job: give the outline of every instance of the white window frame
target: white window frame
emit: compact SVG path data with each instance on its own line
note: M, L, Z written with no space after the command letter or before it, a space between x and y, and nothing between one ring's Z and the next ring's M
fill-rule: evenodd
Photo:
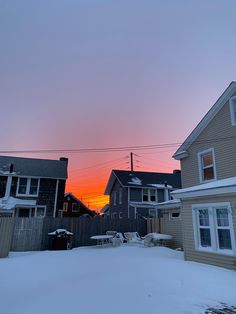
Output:
M36 206L35 209L35 216L33 217L38 218L44 218L46 215L46 206ZM37 216L36 213L38 209L39 208L44 208L44 212L43 216Z
M158 197L157 193L157 189L152 188L154 189L146 188L142 188L142 202L158 202L158 198L157 195ZM144 192L144 190L147 190L148 192L148 200L146 201L143 200ZM155 201L151 201L151 190L154 191L155 191L155 196L156 200Z
M77 203L73 202L72 205L72 212L79 212L80 209L79 208L80 205ZM78 209L74 210L74 205L77 205L78 207Z
M119 204L122 204L122 188L120 188L119 191Z
M63 212L67 212L68 210L68 202L64 202L63 205L62 213Z
M199 173L200 183L206 183L214 181L217 179L216 174L216 170L215 155L214 148L211 148L206 150L198 152L198 165ZM211 153L212 155L213 168L214 178L209 180L204 180L204 176L203 169L202 156L208 154Z
M33 178L26 177L20 176L22 177L18 177L17 186L17 190L16 195L19 196L23 196L38 197L40 182L40 178L36 178L32 177ZM31 180L32 179L36 179L38 180L37 193L38 194L30 194ZM19 193L20 180L21 178L23 179L27 179L26 192L25 194Z
M229 202L224 202L220 203L194 204L192 206L192 211L193 225L194 237L195 249L198 251L210 252L213 253L227 255L236 255L236 250L234 234L234 230L232 216L232 211L231 206ZM228 211L228 216L229 226L226 227L230 232L231 243L232 249L219 249L218 233L217 232L219 228L217 224L216 209L225 207ZM210 230L211 243L211 247L201 247L199 228L200 230L199 220L199 216L198 211L202 209L207 209L209 214L209 227L207 226Z
M234 114L235 110L234 109L234 105L236 108L236 96L234 96L229 100L230 108L230 113L232 126L235 126L236 124L236 118Z
M46 215L46 206L42 205L43 206L39 205L37 206L20 206L16 208L16 212L14 216L18 217L19 217L19 209L24 208L29 210L29 216L25 218L44 218ZM38 216L36 215L38 208L42 208L44 209L44 213L43 216ZM31 214L34 213L33 215ZM17 213L17 216L16 215Z
M180 211L173 211L169 213L169 220L177 220L181 219L181 215ZM175 214L178 213L179 214L178 217L173 217L173 214Z

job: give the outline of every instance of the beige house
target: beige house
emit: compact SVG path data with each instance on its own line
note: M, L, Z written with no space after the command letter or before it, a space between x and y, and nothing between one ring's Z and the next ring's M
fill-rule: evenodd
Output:
M181 210L183 241L184 250L186 259L199 262L207 263L232 269L236 269L236 247L235 243L236 235L236 125L236 82L232 82L201 121L175 153L173 157L181 162L182 180L182 189L172 193L172 196L181 200Z

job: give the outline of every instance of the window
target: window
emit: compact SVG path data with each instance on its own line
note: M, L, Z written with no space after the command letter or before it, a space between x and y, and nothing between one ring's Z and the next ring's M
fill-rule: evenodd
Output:
M121 211L119 214L119 219L122 219L123 217L123 213Z
M119 204L122 204L122 188L120 188L119 193Z
M115 212L113 213L112 214L112 219L116 219L117 217L117 213Z
M68 208L68 204L69 203L65 202L63 204L63 212L67 212Z
M171 212L170 215L170 219L179 219L180 217L180 212Z
M200 178L200 182L208 181L217 179L216 178L215 171L215 165L214 150L212 149L210 149L199 153L198 156L199 170Z
M146 201L148 201L149 197L148 189L143 189L143 199L144 203Z
M39 179L32 178L28 178L21 177L17 179L19 180L18 181L17 194L20 195L29 195L36 196L38 195L39 185Z
M44 207L36 207L35 216L36 217L40 218L41 217L45 217L46 208Z
M193 205L193 221L194 225L195 247L200 250L210 251L214 252L223 253L232 253L235 248L233 232L232 216L230 206L228 203L221 203L219 204Z
M117 194L116 190L115 192L114 190L113 198L113 202L114 206L116 206Z
M143 191L142 196L143 203L144 202L156 202L157 200L157 190L155 189L147 189L145 188L141 191Z
M231 118L231 122L233 126L236 125L236 96L235 96L231 98L230 101L230 110Z
M78 212L79 210L79 204L75 203L73 203L72 206L72 211L74 212Z
M32 218L34 217L41 218L45 217L46 211L46 207L44 206L38 206L36 207L22 207L16 208L16 216L19 217L25 217Z

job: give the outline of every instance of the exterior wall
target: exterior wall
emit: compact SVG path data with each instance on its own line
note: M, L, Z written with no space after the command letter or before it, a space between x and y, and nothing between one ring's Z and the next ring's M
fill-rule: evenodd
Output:
M57 211L61 210L63 209L64 195L65 191L65 187L66 181L64 180L59 180L58 188L57 201Z
M235 165L236 161L235 157L236 155L236 142L235 138L236 134L236 126L232 126L231 122L230 109L229 101L228 101L209 124L202 132L192 145L188 148L189 157L182 159L181 163L182 179L182 188L184 188L200 184L199 172L198 165L198 152L211 148L214 148L215 152L216 172L216 176L218 180L230 177L236 176L236 169ZM227 137L232 137L232 139L224 141L220 140L213 142L203 142L207 140L224 138Z
M112 216L115 212L116 214L116 218L119 218L119 214L122 213L122 218L128 218L128 188L122 188L122 187L118 180L116 180L116 181L111 192L110 199L110 216L112 219ZM120 205L119 200L119 191L121 187L122 189L122 202ZM116 205L114 205L114 192L116 192Z
M36 205L39 205L46 206L46 216L53 216L55 199L56 187L57 180L55 179L40 179L40 183L39 192L36 203Z
M131 186L130 191L130 201L137 202L142 202L142 188L132 188Z
M163 216L161 219L161 233L170 235L174 238L166 244L172 248L183 248L183 244L182 227L182 217L173 219L169 217L172 212L180 212L180 209L163 209L162 212Z
M182 225L183 239L185 259L198 262L205 263L227 268L236 270L236 256L232 256L215 253L206 252L198 251L195 248L193 225L192 212L192 204L200 204L224 202L230 202L233 214L233 218L234 236L236 240L236 215L235 211L236 205L236 195L231 196L205 197L186 200L182 200L182 206L181 215L183 223Z

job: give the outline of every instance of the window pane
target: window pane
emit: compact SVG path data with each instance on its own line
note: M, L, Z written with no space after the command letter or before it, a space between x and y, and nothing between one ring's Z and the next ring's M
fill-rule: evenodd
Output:
M39 217L44 217L45 212L45 208L43 207L37 207L36 216Z
M202 209L200 210L199 211L199 222L200 226L209 226L209 216L208 209Z
M208 153L210 154L206 154L202 156L203 166L204 168L208 166L211 166L213 163L212 153Z
M143 201L148 201L148 189L143 189Z
M38 179L31 179L30 189L29 194L36 195L37 195L38 189Z
M211 247L211 240L210 233L210 229L204 229L200 228L200 238L201 246L204 247Z
M218 226L229 226L228 211L226 208L221 208L223 209L216 209L217 223Z
M156 201L156 190L150 190L150 200L152 201Z
M29 217L29 208L19 208L18 211L18 217Z
M203 169L203 172L204 180L209 180L214 179L214 171L213 167L211 167Z
M20 178L19 180L19 184L18 193L21 194L26 194L27 184L27 178Z
M226 229L218 229L218 233L219 247L221 249L232 249L230 234L230 230Z
M171 215L172 218L179 218L180 216L180 212L173 212Z

